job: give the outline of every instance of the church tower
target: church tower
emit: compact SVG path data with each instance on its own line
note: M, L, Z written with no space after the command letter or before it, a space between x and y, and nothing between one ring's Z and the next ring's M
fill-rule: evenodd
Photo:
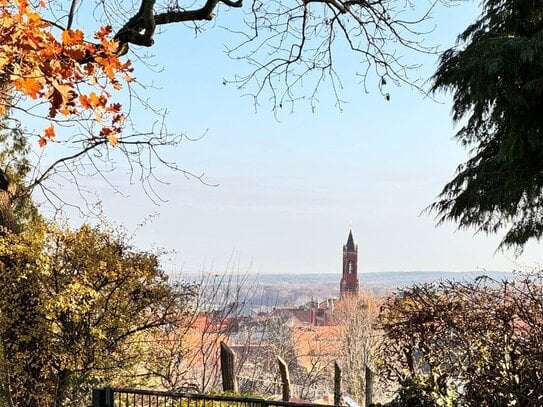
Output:
M358 245L354 245L354 240L352 234L352 230L350 230L347 242L343 247L343 271L340 286L340 299L350 295L358 295L359 291L359 282L357 273L358 269L357 265L358 261Z

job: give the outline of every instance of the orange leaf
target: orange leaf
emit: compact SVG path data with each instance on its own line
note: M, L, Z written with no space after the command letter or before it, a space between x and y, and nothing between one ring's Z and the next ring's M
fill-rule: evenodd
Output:
M82 107L87 109L91 109L92 107L92 103L90 98L86 95L80 95L79 97L79 101Z
M28 7L28 1L26 0L21 0L17 3L19 3L19 14L24 14L26 10Z
M46 146L47 142L47 141L44 137L40 137L38 141L39 146L43 148L44 147Z
M54 138L55 136L55 130L53 125L50 125L48 128L44 129L44 137L47 138Z
M112 27L110 26L104 26L100 28L98 32L95 33L95 37L98 39L100 39L104 38L110 34L111 34L112 30Z
M122 105L119 103L111 103L107 109L107 111L114 113L118 113L121 111Z
M110 80L113 80L115 77L115 71L113 66L111 65L107 65L105 69L106 74Z
M67 51L68 56L76 61L82 60L86 55L85 50L84 50L80 48L75 48Z
M42 86L40 82L32 78L26 79L18 79L14 81L14 83L17 89L31 97L32 99L36 99L39 95L40 91L42 90Z
M62 34L62 41L64 45L68 46L82 44L84 35L82 31L80 30L65 30Z

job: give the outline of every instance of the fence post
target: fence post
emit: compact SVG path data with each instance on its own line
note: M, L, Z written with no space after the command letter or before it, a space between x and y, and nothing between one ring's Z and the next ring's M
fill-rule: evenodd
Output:
M341 405L341 369L337 361L334 364L334 405L337 406Z
M282 385L282 401L288 402L291 397L291 386L289 374L288 366L284 360L279 356L277 356L277 360L279 367Z
M373 392L373 386L374 374L370 367L366 365L365 372L365 407L369 407L373 402L372 400Z
M111 388L101 388L97 389L92 389L92 407L114 407L114 403L113 392Z
M222 340L220 343L220 358L223 388L224 392L228 391L236 393L238 392L238 386L234 366L234 356L232 351Z

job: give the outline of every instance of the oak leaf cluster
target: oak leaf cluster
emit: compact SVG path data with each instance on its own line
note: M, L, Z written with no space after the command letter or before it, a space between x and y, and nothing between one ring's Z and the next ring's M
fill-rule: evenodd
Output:
M48 107L47 118L53 123L43 130L38 142L41 147L54 140L56 135L54 123L60 117L76 120L85 115L92 117L101 124L101 130L92 137L106 137L112 145L116 144L121 131L124 118L121 106L117 103L111 101L113 92L122 88L122 82L133 80L130 76L132 69L130 62L123 62L118 58L119 45L117 41L111 39L112 27L102 26L94 35L92 42L87 39L80 29L62 29L59 39L53 32L53 24L42 17L40 8L45 8L46 4L42 2L38 9L34 9L27 0L0 0L0 116L6 114L8 109L13 108L11 101L20 97L40 103L45 103Z

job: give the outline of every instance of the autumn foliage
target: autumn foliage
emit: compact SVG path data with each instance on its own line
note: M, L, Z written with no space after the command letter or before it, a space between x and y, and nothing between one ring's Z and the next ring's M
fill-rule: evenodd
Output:
M37 221L28 224L23 232L0 234L0 342L0 406L26 407L75 406L89 405L90 387L102 385L143 385L145 379L134 372L143 352L150 358L154 356L155 349L147 347L149 337L156 337L155 330L174 329L183 320L187 302L192 297L188 286L170 283L161 269L157 255L134 248L124 233L107 227L93 227L84 225L75 230L56 224Z
M11 106L10 102L16 94L24 99L47 103L48 110L45 116L51 122L50 126L44 129L39 139L39 145L43 147L50 141L55 140L56 134L55 122L72 119L91 118L100 124L99 134L89 134L90 138L106 137L113 146L117 143L124 117L121 105L111 101L112 91L119 90L122 86L121 81L131 81L129 74L132 70L130 62L121 62L119 58L119 46L117 42L109 39L112 27L102 27L95 34L92 42L88 41L81 30L62 30L58 39L54 32L55 26L43 18L39 10L44 10L46 5L43 0L36 10L25 0L0 0L0 115L5 115Z
M401 290L398 294L389 298L382 308L381 325L385 336L380 357L382 375L399 383L402 387L397 401L389 406L407 405L426 406L525 406L543 406L543 387L540 374L543 370L543 351L541 345L543 338L542 312L543 308L543 284L541 273L533 276L520 276L512 281L495 281L482 277L472 282L444 282L418 285ZM417 404L407 404L408 399L417 400Z

